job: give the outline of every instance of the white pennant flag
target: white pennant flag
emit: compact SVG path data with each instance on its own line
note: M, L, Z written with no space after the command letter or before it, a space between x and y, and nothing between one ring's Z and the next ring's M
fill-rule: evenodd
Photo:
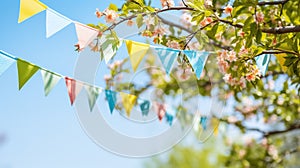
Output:
M56 33L65 27L72 23L72 20L63 16L55 11L48 8L46 11L46 37L48 38Z

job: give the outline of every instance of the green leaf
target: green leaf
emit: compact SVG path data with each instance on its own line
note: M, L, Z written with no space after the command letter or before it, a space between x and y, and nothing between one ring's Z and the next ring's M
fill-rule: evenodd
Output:
M143 18L142 14L138 14L136 19L137 27L140 28L143 24Z
M108 8L108 9L116 11L118 11L118 8L115 4L111 3Z

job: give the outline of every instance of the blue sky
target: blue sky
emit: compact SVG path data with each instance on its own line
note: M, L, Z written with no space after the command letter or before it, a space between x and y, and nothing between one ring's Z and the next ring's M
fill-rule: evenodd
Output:
M0 90L0 133L5 133L6 137L6 144L0 147L0 168L26 168L41 167L45 168L62 167L67 167L80 168L87 167L91 168L96 167L141 167L145 159L134 159L116 156L102 149L91 141L81 128L74 110L70 105L64 82L61 80L48 97L44 97L43 86L39 72L31 78L21 91L18 91L18 86L16 66L14 63L0 78L1 85ZM40 66L65 75L72 77L74 68L78 55L74 50L73 46L77 41L76 34L73 24L69 26L48 39L45 36L45 12L40 13L20 24L17 23L19 6L19 0L11 0L9 1L2 1L0 15L1 22L0 35L0 49L18 57L27 60ZM110 1L94 0L70 0L64 1L40 0L51 8L72 19L84 23L97 23L98 19L94 16L95 8L104 9L112 2L120 5L123 2L119 0Z

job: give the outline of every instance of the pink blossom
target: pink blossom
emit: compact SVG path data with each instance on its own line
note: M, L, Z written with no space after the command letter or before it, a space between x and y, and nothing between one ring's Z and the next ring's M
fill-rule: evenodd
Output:
M102 11L101 13L97 7L96 10L95 14L97 18L99 18L103 15Z
M181 15L180 23L181 22L182 23L187 27L189 27L193 25L197 25L196 24L195 22L192 22L192 16L191 15L187 13L183 13L183 15Z
M148 17L144 19L144 22L148 28L152 25L156 24L155 23L154 18L149 16Z
M212 2L212 0L205 0L204 3L205 7L209 7L213 5Z
M264 21L264 14L262 12L258 12L256 15L255 20L256 18L257 23L263 23Z
M238 119L234 116L229 116L227 119L229 123L234 123L238 122Z
M227 61L221 60L222 61L218 61L218 65L220 72L224 74L225 73L226 73L229 68L229 65Z
M174 0L160 0L161 2L162 7L165 8L171 7L175 6Z
M246 81L244 77L241 77L239 81L239 86L242 88L246 88Z
M226 14L231 14L233 10L233 7L229 5L225 7L224 12Z
M230 51L227 56L227 60L230 62L236 61L237 60L236 53L234 51Z
M172 48L176 49L180 49L180 46L178 42L177 41L169 40L166 45L168 45L166 46Z
M153 35L154 36L158 36L156 35L162 36L166 34L167 32L168 31L164 28L162 27L158 27L154 30Z
M239 55L244 55L249 53L249 50L243 47L242 47L238 54Z
M104 79L107 83L108 80L112 79L112 76L110 75L104 75Z
M119 16L114 10L107 9L104 11L105 15L105 19L107 23L114 23Z
M213 21L211 17L207 17L203 19L200 23L201 26L204 27L209 24Z
M252 82L250 81L255 81L256 79L256 78L255 74L251 73L248 73L246 76L247 81Z
M242 37L243 39L245 35L245 31L244 33L241 29L238 33L238 36Z
M134 22L135 21L129 20L127 22L127 26L133 26Z

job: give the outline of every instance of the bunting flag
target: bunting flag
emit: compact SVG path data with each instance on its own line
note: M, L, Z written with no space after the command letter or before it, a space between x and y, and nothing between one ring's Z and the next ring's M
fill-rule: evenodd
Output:
M49 96L48 95L51 91L54 88L61 78L62 77L52 72L41 69L41 72L40 70L43 80L44 84L44 88L45 96Z
M46 12L46 37L48 38L56 33L65 27L72 23L72 21L64 16L50 9L47 9Z
M256 63L261 72L264 77L267 71L270 60L271 55L269 54L264 54L259 56L257 56L256 59L255 57Z
M284 58L288 55L285 53L281 53L283 54L275 54L276 57L278 61L281 66L282 69L285 73L288 69L288 67L284 66L285 61L286 59Z
M173 122L173 117L174 119L173 115L170 114L166 112L165 116L166 118L167 123L171 126Z
M212 118L211 121L212 126L214 130L213 129L213 133L216 137L218 134L219 130L218 126L219 128L219 119L215 118Z
M199 52L191 50L184 50L184 55L185 53L187 57L194 70L195 74L199 80L202 73L204 66L206 63L209 53L210 52Z
M93 28L82 24L77 22L75 22L75 26L78 39L79 48L82 49L89 45L98 35L99 31Z
M95 87L88 85L86 85L84 86L86 90L88 95L88 100L91 113L92 111L99 96L99 95L102 91L102 89L100 88Z
M115 41L112 37L111 39L108 35L102 35L102 36L99 41L100 43L101 48L101 52L102 56L104 56L105 63L107 64L113 57L116 53L116 52L121 46L123 42L123 40L120 40L118 45L116 45L116 49L115 47L114 49L112 43L116 43L116 39Z
M76 98L76 97L80 92L82 88L82 84L77 83L76 80L73 79L68 77L65 77L65 80L68 91L68 93L70 100L72 106L74 102Z
M205 116L201 116L200 120L200 124L205 131L207 127L207 117Z
M141 111L143 116L147 116L149 112L150 106L150 101L146 100L144 100L138 99L138 103L140 106Z
M47 9L48 7L44 4L42 3L38 0L20 0L20 4L19 15L18 23L20 23L33 16Z
M155 48L156 51L158 56L160 59L165 69L167 74L169 75L173 66L174 63L176 59L180 52L181 51L169 48Z
M166 111L165 105L160 103L156 102L155 110L157 113L159 121L160 121L165 117Z
M131 63L134 71L136 71L140 63L148 51L150 47L150 44L141 43L129 40L126 40L126 44L128 53L130 58Z
M129 94L122 92L120 92L120 95L122 99L123 106L125 109L127 116L130 116L131 111L137 99L138 98L134 95Z
M117 100L116 92L115 92L111 90L105 90L106 99L108 102L109 108L112 115L113 109L114 111L115 104Z
M0 77L15 61L15 60L9 57L8 58L4 52L0 51Z
M21 89L26 83L40 68L35 65L32 64L23 60L19 59L17 59L18 75L19 86L19 90L21 90Z

